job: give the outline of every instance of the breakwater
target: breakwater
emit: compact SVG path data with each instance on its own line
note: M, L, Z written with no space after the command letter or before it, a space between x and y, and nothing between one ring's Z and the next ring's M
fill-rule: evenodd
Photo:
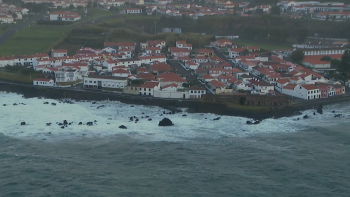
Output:
M178 108L188 108L189 112L198 113L211 113L221 115L238 116L256 119L277 118L289 116L300 115L301 111L315 108L321 105L327 105L350 101L350 97L347 96L316 100L311 102L309 101L292 106L280 107L282 108L258 111L254 111L242 109L233 109L229 107L224 103L208 103L195 100L168 99L149 97L144 97L137 95L132 95L120 94L97 91L91 91L67 88L67 89L62 88L44 87L34 86L23 84L4 82L0 82L0 91L16 93L23 95L25 98L40 97L55 99L73 99L77 101L91 100L92 101L100 101L104 100L119 101L126 104L143 105L158 106L170 110Z

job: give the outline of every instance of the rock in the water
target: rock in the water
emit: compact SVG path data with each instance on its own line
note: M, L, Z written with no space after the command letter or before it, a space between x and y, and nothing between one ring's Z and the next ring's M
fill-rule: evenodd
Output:
M323 108L322 104L318 106L320 107L317 108L317 113L322 114L323 114Z
M42 104L49 104L49 102L45 102Z
M253 123L254 124L260 124L260 120L259 122L258 120Z
M313 111L313 115L316 115L315 111L314 113Z
M68 123L67 120L64 120L63 123L65 125L69 124Z
M167 118L163 118L161 121L160 120L158 126L173 126L174 125L171 120Z
M6 106L6 104L3 104L3 106Z
M52 106L56 106L56 103L51 103Z
M132 107L134 107L134 105L129 106ZM123 126L123 125L122 124L122 126Z
M185 117L188 115L184 114L181 116Z
M92 126L93 124L93 122L87 122L87 126Z
M335 111L332 111L332 113L335 113Z
M221 118L222 117L218 117L213 119L215 121L216 120L220 120Z
M341 114L337 114L333 117L341 117L343 115Z
M166 114L165 110L164 112L163 110L163 114Z
M17 105L15 102L13 105Z
M144 112L141 113L144 114Z
M78 125L82 125L82 122L79 122Z
M135 120L136 122L140 120L138 119Z
M149 117L148 121L152 121L151 117L150 119Z
M310 117L306 115L303 116L304 119L308 119Z
M21 125L26 125L26 122L21 122Z
M246 124L250 125L253 124L251 121L246 121Z
M119 126L120 129L127 129L127 127L123 125Z
M108 118L108 120L112 120L112 118Z
M50 123L46 123L46 126L50 126L52 124Z
M59 128L63 129L66 127L63 126Z
M92 104L96 104L96 102L92 102Z
M132 121L133 121L133 117L129 117L129 120Z
M149 116L145 116L145 118L149 118Z

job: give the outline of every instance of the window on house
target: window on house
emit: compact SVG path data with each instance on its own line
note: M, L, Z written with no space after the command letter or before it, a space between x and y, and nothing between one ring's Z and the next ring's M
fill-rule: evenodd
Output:
M151 91L151 88L149 88L149 91Z
M131 87L131 90L133 90L133 87Z
M96 81L93 82L96 83Z
M146 88L144 88L144 91L146 91Z

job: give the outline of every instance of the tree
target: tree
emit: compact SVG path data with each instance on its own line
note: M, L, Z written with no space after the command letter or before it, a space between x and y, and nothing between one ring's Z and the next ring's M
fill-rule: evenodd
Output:
M304 58L304 54L302 50L298 49L294 51L293 51L291 55L291 59L295 62L299 64L301 63Z
M276 6L273 6L271 9L271 14L274 15L280 15L281 12L280 7Z
M88 8L91 8L92 7L92 3L91 0L90 0L87 5Z
M337 70L341 73L342 76L344 76L344 83L347 78L348 74L350 70L350 54L348 50L346 50L342 57L339 65Z
M333 59L329 62L331 62L331 66L334 68L338 68L340 64L341 60L337 59Z
M258 9L254 12L257 14L261 14L259 15L264 14L263 9Z
M70 4L69 7L69 9L74 9L75 8L73 4Z
M77 9L80 10L84 7L81 6L77 6Z
M12 13L12 17L15 18L17 18L17 14L16 13Z
M329 56L324 56L319 60L324 61L326 61L331 62L332 58Z
M93 7L95 7L95 9L98 5L96 1L93 2Z

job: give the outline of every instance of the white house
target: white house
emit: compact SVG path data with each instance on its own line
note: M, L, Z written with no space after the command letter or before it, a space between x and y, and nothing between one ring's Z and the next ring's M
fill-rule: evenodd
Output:
M54 80L50 79L42 78L35 78L33 81L33 85L42 86L55 86L55 84Z
M52 21L77 21L81 19L81 16L76 13L67 11L60 11L56 12L53 12L49 14L49 20Z
M140 85L140 95L151 96L155 95L154 94L154 91L160 90L160 83L156 82L152 82L148 81L144 83L145 84Z
M67 69L69 70L61 71L56 71L55 74L56 82L70 82L77 81L79 76L78 77L79 73L77 69Z
M111 54L116 53L116 49L109 47L105 47L107 48L103 48L102 51L108 53L113 53Z
M206 89L198 86L191 86L189 89L189 98L191 99L195 99L203 97L201 96L205 94L206 94Z
M304 51L303 52L305 56L314 55L329 55L340 54L344 54L345 50L344 48L324 48L308 49L304 49L306 48L300 50Z
M146 47L146 53L151 54L156 54L159 53L157 54L161 53L161 48L159 47Z
M52 49L51 52L51 57L63 57L67 56L68 51L66 50L68 49Z
M138 14L142 13L142 8L125 8L123 11L123 13L130 14Z
M117 69L112 71L112 76L121 77L127 77L131 74L130 73L128 70L122 69Z
M125 77L104 76L93 76L91 75L87 77L84 77L83 82L83 87L86 88L101 89L105 88L109 88L122 89L127 86L127 78Z
M139 57L140 61L141 59L141 64L150 64L157 61L161 63L165 63L166 61L166 57L162 55L163 56L153 56Z
M0 57L0 67L4 67L8 65L11 66L15 65L14 64L14 58L12 57Z
M300 98L307 100L321 98L321 93L318 87L314 84L299 85L297 84L289 84L285 86L284 86L282 90L282 93L285 94L295 97Z
M176 41L176 47L179 48L187 48L188 50L192 50L192 44L188 44L186 41Z
M192 61L187 61L186 60L185 65L186 68L194 70L198 68L199 64Z
M244 51L245 53L246 48L230 48L229 51L229 57L231 58L235 58L242 55L243 53Z

